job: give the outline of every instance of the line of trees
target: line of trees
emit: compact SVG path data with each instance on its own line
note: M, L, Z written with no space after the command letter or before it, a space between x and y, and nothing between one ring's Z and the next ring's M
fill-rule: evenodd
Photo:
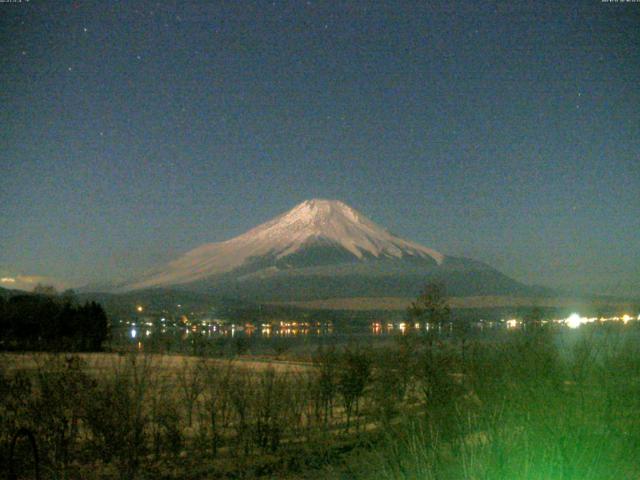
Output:
M63 478L87 478L76 460L91 458L113 465L122 479L134 479L143 470L156 473L183 464L182 468L194 468L193 464L184 464L186 457L198 458L198 462L216 462L217 473L266 468L277 469L279 464L291 462L302 464L327 455L332 448L361 431L363 419L372 414L366 390L373 382L373 359L371 351L353 348L340 352L331 348L318 352L313 364L299 370L286 370L270 367L262 371L251 370L239 364L204 359L170 359L134 354L115 357L100 357L105 363L88 364L78 355L33 355L36 370L29 374L19 368L6 368L0 362L0 472L8 461L3 455L14 433L24 425L32 429L43 453L42 466Z
M95 302L78 303L73 292L67 291L59 295L53 289L46 287L38 287L33 293L16 295L8 298L0 297L0 348L7 350L55 350L78 351L99 351L108 336L108 320L105 312L101 305Z

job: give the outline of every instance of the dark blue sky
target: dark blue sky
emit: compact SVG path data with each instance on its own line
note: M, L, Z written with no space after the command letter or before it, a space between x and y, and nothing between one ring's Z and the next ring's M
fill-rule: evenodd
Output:
M0 276L42 275L76 285L134 275L203 243L228 239L312 197L341 199L399 235L446 253L483 260L523 282L613 294L640 294L640 3L564 2L330 2L304 1L246 2L26 1L0 4Z

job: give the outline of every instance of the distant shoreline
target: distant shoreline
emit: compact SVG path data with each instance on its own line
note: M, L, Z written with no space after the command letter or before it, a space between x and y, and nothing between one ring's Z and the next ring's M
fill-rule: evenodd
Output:
M482 296L472 296L468 297L450 297L450 306L455 309L487 308L520 307L567 308L585 306L596 308L601 307L627 309L635 310L637 303L630 300L604 298L600 297L579 297L575 296L547 297ZM357 311L378 310L405 310L414 299L401 297L354 297L352 298L332 298L319 300L295 301L267 302L268 305L281 306L293 306L308 309L331 310L353 310Z

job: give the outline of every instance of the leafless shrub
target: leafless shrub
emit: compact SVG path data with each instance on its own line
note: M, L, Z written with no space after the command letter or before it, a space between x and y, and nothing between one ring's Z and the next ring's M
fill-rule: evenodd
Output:
M41 459L52 472L60 472L64 476L68 466L70 457L77 445L79 434L79 425L83 412L83 394L92 387L93 382L86 373L84 362L76 355L47 355L39 359L34 379L34 390L29 398L29 422L43 454Z
M372 372L370 399L372 404L373 421L381 422L382 426L387 426L393 417L397 415L399 410L399 406L403 403L408 386L408 380L410 373L410 366L405 364L400 358L396 349L385 349L375 353L376 354Z
M253 435L256 445L264 451L275 452L278 448L281 440L289 424L289 415L291 404L291 387L284 375L276 372L273 368L269 368L266 372L262 373L256 381L255 394L252 399L254 410Z
M253 386L250 374L245 369L236 369L229 378L228 389L229 401L232 412L232 418L230 424L235 433L235 445L236 453L244 453L244 455L248 455L251 449L250 432L252 397Z
M120 364L114 366L112 375L101 378L89 394L85 406L85 423L90 433L90 442L96 455L106 462L114 461L122 480L135 478L142 458L147 451L147 438L145 430L149 422L149 417L144 405L150 392L149 387L152 377L150 358L131 355Z
M185 406L187 415L187 425L191 428L193 421L193 414L194 408L204 389L204 379L206 368L204 364L204 360L200 359L194 365L186 361L179 371L177 376L177 380L181 396Z
M314 377L315 381L312 387L316 415L326 427L333 414L333 410L334 400L337 394L338 388L338 355L334 347L328 348L320 348L313 358L313 363L315 368Z
M176 458L179 454L183 445L184 441L183 425L181 421L180 409L174 391L174 386L165 379L158 379L157 384L153 386L154 393L151 397L150 427L154 454L156 460L160 459L162 454L167 454L172 458Z
M359 413L360 401L370 380L372 360L369 352L358 348L346 348L341 357L337 387L342 399L346 414L346 431L349 431L352 416L355 415L357 422L356 427L359 427Z
M231 412L230 382L234 370L230 364L222 365L215 363L208 363L206 367L203 380L204 384L202 408L200 410L200 425L201 439L205 440L205 443L210 446L210 450L213 456L217 456L225 430L229 424Z

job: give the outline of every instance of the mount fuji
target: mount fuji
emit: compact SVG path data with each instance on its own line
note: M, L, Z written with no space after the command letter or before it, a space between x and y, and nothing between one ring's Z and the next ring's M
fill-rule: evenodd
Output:
M533 289L512 279L483 263L469 259L452 257L394 235L342 202L333 200L315 199L305 201L289 211L230 240L202 245L142 277L119 286L115 291L122 292L146 289L180 289L212 293L261 301L291 301L357 297L415 296L426 282L437 281L444 284L449 294L459 296L482 295L531 294Z

